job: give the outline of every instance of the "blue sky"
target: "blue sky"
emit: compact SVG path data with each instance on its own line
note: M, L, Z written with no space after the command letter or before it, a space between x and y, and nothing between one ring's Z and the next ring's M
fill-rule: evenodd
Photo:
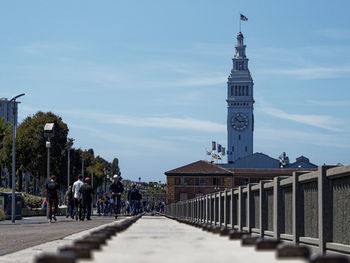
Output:
M275 158L285 151L292 161L300 155L306 155L313 163L349 163L350 135L350 93L349 89L350 67L350 21L348 17L349 1L169 1L3 1L0 5L0 97L9 97L25 92L20 108L20 120L38 110L51 111L61 116L70 127L70 136L76 139L75 146L85 149L92 147L96 153L110 160L118 156L124 178L165 181L165 171L205 158L205 150L214 139L226 146L226 81L231 69L236 35L239 30L239 13L246 15L250 21L242 23L250 69L254 80L255 114L254 152L263 152Z

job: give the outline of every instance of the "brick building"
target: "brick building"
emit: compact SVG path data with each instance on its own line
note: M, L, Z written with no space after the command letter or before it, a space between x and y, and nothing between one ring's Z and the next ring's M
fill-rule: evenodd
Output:
M167 179L167 204L179 201L193 198L199 196L217 191L231 188L250 183L256 183L264 179L272 179L277 176L291 176L293 172L300 169L293 169L279 168L275 169L269 168L223 168L212 163L201 160L187 165L165 172ZM307 169L311 171L315 169Z

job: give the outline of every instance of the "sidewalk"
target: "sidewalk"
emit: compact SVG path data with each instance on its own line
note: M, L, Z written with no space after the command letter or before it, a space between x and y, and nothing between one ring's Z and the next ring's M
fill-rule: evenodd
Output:
M116 221L114 217L105 217L93 216L91 221L76 221L72 219L63 217L59 217L57 222L49 224L45 217L33 218L28 218L14 224L9 221L4 224L0 225L0 256L3 255L31 247L48 242L61 239L78 232L85 231L92 228Z
M13 224L11 220L8 220L0 221L0 227L3 225L14 225L33 224L37 224L48 223L47 217L45 216L35 216L31 217L24 217L20 220L16 220ZM58 221L62 222L69 221L73 221L71 220L73 219L67 218L64 216L57 216Z
M48 253L55 253L57 250L57 248L66 245L71 245L73 241L82 237L97 229L98 229L110 224L112 224L116 221L112 221L112 222L105 224L100 225L96 227L80 232L52 241L48 242L35 246L2 256L0 256L0 263L15 263L19 262L24 263L33 263L36 256L43 252ZM51 224L54 225L56 224Z

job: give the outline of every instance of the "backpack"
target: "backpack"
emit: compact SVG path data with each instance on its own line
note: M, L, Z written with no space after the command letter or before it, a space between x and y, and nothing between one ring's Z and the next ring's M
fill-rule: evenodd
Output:
M137 200L138 198L138 190L136 188L132 188L134 189L131 189L130 194L130 199L133 200Z

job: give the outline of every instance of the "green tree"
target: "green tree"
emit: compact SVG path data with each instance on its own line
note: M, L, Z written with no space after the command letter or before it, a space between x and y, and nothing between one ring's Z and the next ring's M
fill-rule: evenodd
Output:
M11 124L10 122L5 123L5 119L4 117L0 117L0 153L3 147L3 141L5 137L6 133L9 128ZM0 175L1 177L2 173L3 161L2 163L0 158Z
M54 123L54 135L51 139L50 160L50 175L56 175L58 179L58 183L62 184L62 180L66 180L66 174L62 168L62 162L64 159L62 152L66 146L68 130L67 124L62 121L61 117L58 116L51 112L46 113L39 111L35 115L27 117L17 128L16 145L16 162L17 168L21 166L33 176L40 184L43 188L47 173L47 158L46 139L44 136L44 125L47 123ZM12 155L11 149L12 145L12 132L8 132L13 129L8 129L3 141L3 147L0 156L0 158L7 168L11 169L12 165L11 161Z

